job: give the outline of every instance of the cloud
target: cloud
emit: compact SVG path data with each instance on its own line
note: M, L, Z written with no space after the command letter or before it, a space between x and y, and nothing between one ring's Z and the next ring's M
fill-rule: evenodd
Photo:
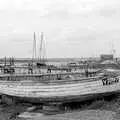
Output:
M120 8L117 6L106 6L108 7L104 7L99 9L94 12L97 16L98 16L98 15L102 17L107 17L105 18L109 17L107 18L112 17L114 16L112 15L116 15L118 12L119 10L120 12Z
M43 0L45 1L39 0L5 0L0 0L0 10L13 11L37 11L39 12L39 16L44 17L52 17L60 19L71 19L72 17L89 15L90 14L98 11L100 14L101 15L107 15L114 14L117 5L119 7L120 2L117 0L96 0L68 0Z
M105 46L107 42L104 42L114 39L118 40L120 38L119 34L120 30L120 26L119 21L120 21L119 12L119 8L120 4L119 0L62 0L10 0L3 0L5 1L0 0L0 18L1 16L0 23L0 42L8 46L11 44L11 47L7 47L8 49L15 48L16 45L20 47L16 47L20 54L22 45L23 51L31 51L32 47L33 37L33 32L36 32L37 36L39 32L43 31L46 38L48 54L50 56L69 55L68 57L73 54L77 56L79 54L75 51L83 51L79 53L88 55L97 50L102 49L100 45L104 46L104 50L106 50ZM11 50L11 53L15 50ZM61 51L65 51L65 55L63 52ZM22 51L20 55L22 57ZM27 55L27 52L24 54ZM19 55L16 53L13 54ZM88 51L85 50L88 49Z

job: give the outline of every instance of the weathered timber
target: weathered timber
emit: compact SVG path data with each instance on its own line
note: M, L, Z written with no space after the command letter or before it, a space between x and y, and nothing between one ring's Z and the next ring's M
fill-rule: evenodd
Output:
M65 82L59 83L59 82L48 84L37 82L28 82L8 81L1 81L0 84L0 94L3 94L16 97L17 98L24 99L33 102L38 102L42 103L47 102L58 102L71 101L77 99L81 99L86 96L104 93L108 93L118 91L120 90L120 84L119 80L116 83L116 78L112 80L111 84L108 84L104 85L101 77L98 76L98 77L85 78L81 80ZM109 82L110 83L111 78L108 78ZM117 75L117 79L119 79L119 75L118 77Z

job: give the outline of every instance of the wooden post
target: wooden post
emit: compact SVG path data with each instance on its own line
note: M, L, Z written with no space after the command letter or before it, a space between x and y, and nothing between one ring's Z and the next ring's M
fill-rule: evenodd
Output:
M49 102L51 103L47 103L43 105L43 112L46 114L56 114L61 112L62 108L62 103L60 102Z
M7 105L12 105L16 103L16 102L13 98L6 95L1 95L1 99L2 103L9 104Z

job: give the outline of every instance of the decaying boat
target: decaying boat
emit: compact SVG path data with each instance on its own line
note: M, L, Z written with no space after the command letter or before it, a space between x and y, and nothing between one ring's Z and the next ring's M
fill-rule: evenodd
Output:
M30 102L35 103L40 103L57 102L61 102L63 103L71 101L80 101L86 99L86 98L97 94L101 94L113 92L116 92L120 90L120 84L119 80L120 78L119 71L117 72L109 71L104 71L99 74L97 73L94 77L94 75L86 77L82 75L80 78L79 74L80 76L80 73L68 73L54 74L38 75L34 74L30 75L26 76L28 75L1 75L0 78L1 78L0 83L0 93L1 95L5 95L16 99L18 100ZM56 79L52 80L56 75L58 76L62 75L65 77L61 77L65 79ZM46 80L46 79L48 77L52 79L50 80ZM43 79L44 77L44 81Z

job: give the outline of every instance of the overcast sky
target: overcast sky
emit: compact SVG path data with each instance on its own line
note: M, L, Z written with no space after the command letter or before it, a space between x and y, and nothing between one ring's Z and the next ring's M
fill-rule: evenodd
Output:
M34 31L38 36L38 32L44 32L44 37L46 49L46 57L83 57L98 56L103 53L110 53L112 48L116 48L116 55L119 56L120 54L120 0L0 0L0 57L8 56L23 57L32 57L33 35ZM39 46L39 42L37 39L37 49ZM37 54L38 56L38 51Z

